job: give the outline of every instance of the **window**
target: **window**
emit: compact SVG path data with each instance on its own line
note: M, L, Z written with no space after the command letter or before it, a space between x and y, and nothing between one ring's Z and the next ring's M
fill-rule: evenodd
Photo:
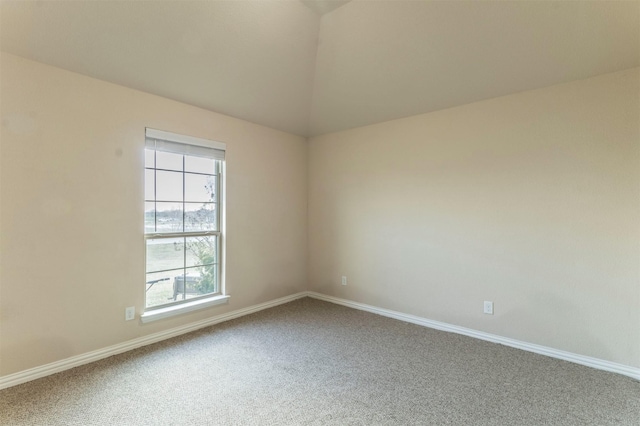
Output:
M224 166L225 144L151 129L147 129L145 148L145 208L144 219L146 250L145 312L185 304L223 294L221 279L221 244L222 240L221 225L222 198L221 193Z

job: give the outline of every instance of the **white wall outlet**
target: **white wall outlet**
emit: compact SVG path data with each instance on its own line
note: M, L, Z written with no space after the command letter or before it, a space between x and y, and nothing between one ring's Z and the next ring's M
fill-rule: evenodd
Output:
M347 284L347 278L346 276L342 276L341 279L341 284L344 286L348 285Z
M487 314L493 315L493 302L491 301L484 301L484 313Z
M125 310L125 320L127 321L134 320L135 316L135 306L130 306L132 307L127 307Z

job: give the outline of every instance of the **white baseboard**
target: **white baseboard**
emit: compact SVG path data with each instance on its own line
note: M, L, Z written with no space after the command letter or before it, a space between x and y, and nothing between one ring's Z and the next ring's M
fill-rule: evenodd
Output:
M206 327L296 300L307 296L317 299L353 308L427 327L440 330L464 335L568 361L598 369L613 372L640 380L640 368L638 368L529 343L474 330L399 312L359 303L314 292L302 292L298 293L203 320L131 340L118 344L12 374L0 377L0 390L102 359L134 349L194 331Z
M640 380L640 368L633 367L600 359L577 354L539 345L500 336L425 318L347 300L314 292L307 292L307 296L317 299L357 309L419 325L435 329L464 335L487 341L501 344L515 348L567 361L602 370L616 373Z
M307 292L302 292L230 312L185 325L131 340L118 344L61 360L12 374L0 377L0 390L40 378L121 353L197 330L212 325L233 319L296 300L307 296Z

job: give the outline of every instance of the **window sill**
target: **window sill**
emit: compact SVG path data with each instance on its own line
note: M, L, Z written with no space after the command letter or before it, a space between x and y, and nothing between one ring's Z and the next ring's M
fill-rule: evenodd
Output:
M230 296L226 295L221 295L203 299L178 305L148 311L143 313L140 318L142 323L146 323L182 314L189 312L206 308L211 306L228 303Z

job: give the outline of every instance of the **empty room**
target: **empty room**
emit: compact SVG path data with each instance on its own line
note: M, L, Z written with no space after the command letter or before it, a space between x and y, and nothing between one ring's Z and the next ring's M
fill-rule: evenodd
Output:
M0 0L0 425L640 425L640 1L209 0L119 1Z

